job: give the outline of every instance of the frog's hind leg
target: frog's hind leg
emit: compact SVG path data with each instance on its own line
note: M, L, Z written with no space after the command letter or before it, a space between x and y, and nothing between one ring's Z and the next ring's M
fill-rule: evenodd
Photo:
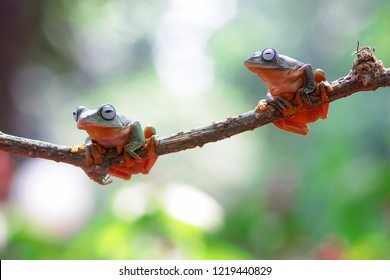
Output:
M292 114L296 113L296 108L292 105L290 101L285 98L281 96L277 98L272 97L272 95L268 93L265 100L268 104L271 104L275 106L278 110L282 112L284 116L292 115ZM259 105L260 103L263 100L260 100Z
M317 84L316 89L316 95L321 97L321 101L325 102L326 101L328 100L328 93L332 92L334 90L333 89L329 82L328 82L324 71L320 69L316 69L315 73L314 74L315 80ZM329 102L321 106L321 111L320 118L322 119L326 119L328 114L329 107Z
M154 134L152 137L148 138L145 145L146 145L148 152L148 157L149 158L145 159L144 167L142 171L143 174L148 174L151 169L154 165L158 158L158 156L155 152L155 148L156 148L159 142L155 139L156 137Z
M147 139L153 136L154 135L156 135L156 129L153 127L149 125L147 125L144 129L144 133L145 139Z
M321 105L320 109L321 107L320 118L323 119L327 119L328 115L329 107L329 103L325 103L327 104Z
M317 84L316 89L316 94L321 96L321 100L325 102L328 98L328 93L332 92L333 90L332 86L330 84L327 80L325 73L322 69L316 69L316 70L314 73L314 77Z
M108 172L108 174L125 180L130 180L131 178L132 172L129 172L130 169L126 167L119 166L115 166L111 168L110 168Z
M283 130L284 130L298 134L303 135L307 135L309 131L309 127L304 123L296 122L294 121L294 117L290 118L280 120L273 122L274 125Z
M151 127L152 126L147 126L144 130L145 138L146 138L144 147L148 152L148 157L145 161L144 167L142 171L143 174L148 174L151 169L154 165L158 158L158 156L155 152L155 148L159 145L159 141L157 138L156 132L155 128Z
M89 136L84 144L86 163L88 167L92 164L100 164L103 162L103 158L100 156L106 152L106 150L100 145L95 141L90 140Z

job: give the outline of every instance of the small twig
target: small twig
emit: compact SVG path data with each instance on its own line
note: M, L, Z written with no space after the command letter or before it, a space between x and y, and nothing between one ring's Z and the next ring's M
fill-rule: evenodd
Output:
M291 116L283 116L274 106L268 106L267 111L258 111L254 110L235 116L201 127L178 133L174 135L159 137L159 144L156 149L156 154L163 155L203 146L208 143L225 139L237 134L257 128L270 123ZM90 178L99 183L103 183L109 168L114 164L123 163L123 156L117 154L114 149L107 151L103 156L104 160L102 165L98 165L86 166L85 161L84 152L70 153L70 147L57 145L39 141L5 134L0 132L0 150L29 157L37 157L75 165L83 169ZM325 102L331 102L341 98L349 96L354 93L362 91L371 91L381 87L385 87L390 86L390 69L385 69L381 61L376 59L372 53L370 48L361 48L356 53L357 57L349 74L331 83L333 91L328 94L329 99ZM312 104L307 110L325 104L320 99ZM136 152L142 157L146 157L146 151L141 149Z

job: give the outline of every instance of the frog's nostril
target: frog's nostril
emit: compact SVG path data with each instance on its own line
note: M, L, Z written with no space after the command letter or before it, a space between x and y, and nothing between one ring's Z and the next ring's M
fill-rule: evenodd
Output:
M261 52L255 52L252 56L252 58L257 58L261 56Z

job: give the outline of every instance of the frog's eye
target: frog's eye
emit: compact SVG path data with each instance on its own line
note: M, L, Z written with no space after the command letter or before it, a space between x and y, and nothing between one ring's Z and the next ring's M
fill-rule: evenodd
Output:
M116 111L114 107L113 106L109 104L106 104L101 107L100 112L101 117L105 120L110 120L114 119L116 115Z
M78 113L76 109L75 112L74 110L72 114L73 114L74 121L75 120L77 123L78 119Z
M263 59L267 61L270 61L274 59L276 55L276 51L272 48L268 48L264 50L263 49L262 55Z
M78 106L74 112L73 110L73 117L76 122L79 120L80 115L82 111L87 110L88 110L88 108L84 106L79 106L79 108Z

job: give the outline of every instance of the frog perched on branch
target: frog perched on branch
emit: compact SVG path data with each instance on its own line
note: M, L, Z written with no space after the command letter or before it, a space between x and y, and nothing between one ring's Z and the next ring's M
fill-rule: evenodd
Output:
M383 66L382 62L373 55L371 47L362 47L356 53L356 57L349 74L330 83L332 90L327 86L325 80L319 81L314 78L316 87L323 82L327 92L304 90L297 90L301 87L310 89L314 86L306 86L306 71L300 72L293 69L292 72L301 74L291 80L293 84L284 83L292 90L285 100L290 102L291 107L286 106L278 100L273 104L272 97L268 95L269 102L266 99L266 110L261 110L262 100L257 109L218 121L214 121L207 125L185 131L181 131L175 134L156 138L154 130L144 130L145 143L138 148L140 142L129 149L127 145L131 142L129 136L133 133L124 133L127 137L120 138L124 141L101 148L107 151L103 153L98 151L97 155L103 159L101 164L88 164L83 148L64 146L11 135L0 132L0 150L29 157L37 157L67 163L82 168L90 178L100 184L106 183L106 175L114 170L118 171L126 178L134 174L148 172L158 156L182 151L202 146L208 143L222 140L237 134L255 129L267 124L285 120L317 108L315 116L325 116L321 113L327 110L328 103L346 97L356 92L377 90L377 88L390 86L390 69ZM127 132L128 121L124 121L120 127L113 128L108 125L105 129L101 124L97 130L102 131L107 129L109 137L117 138L122 133L116 134L122 129ZM122 150L131 150L141 158L142 162L137 163L137 155L130 160L136 163L131 167L126 166L127 151L119 154L116 144L122 146ZM297 122L302 126L307 126L307 116L303 114L305 122ZM99 118L104 116L99 116L98 110L89 110ZM273 51L266 54L270 60ZM90 109L83 109L74 116L79 118L77 114ZM290 58L295 65L301 64ZM298 128L298 132L305 132L305 128L302 130ZM98 142L104 138L95 137ZM283 73L283 78L290 77ZM299 87L295 82L302 83ZM282 115L281 111L287 113ZM104 112L109 114L113 112Z
M130 120L121 114L117 114L115 108L109 104L103 104L99 109L91 110L84 106L80 106L72 113L79 129L87 130L88 136L85 142L85 146L79 147L74 147L72 151L76 152L80 149L85 150L86 162L88 166L92 164L100 164L104 161L102 155L107 151L105 149L116 148L118 154L124 153L125 164L114 165L108 170L108 174L127 180L131 179L131 175L139 173L148 174L158 158L154 151L158 141L155 136L156 131L153 127L147 126L143 131L139 122L135 120ZM147 158L141 158L135 151L143 147L149 152Z
M274 48L266 48L261 52L257 52L247 59L244 64L249 70L253 72L268 85L268 92L265 99L261 99L255 110L266 110L269 103L280 110L287 118L272 122L278 127L287 131L303 135L307 135L309 128L307 123L314 122L320 118L326 120L330 103L326 103L316 108L302 111L310 106L314 100L321 98L321 101L326 102L328 99L328 93L333 90L326 78L324 71L320 69L313 70L312 66L299 61L285 55L278 54Z

